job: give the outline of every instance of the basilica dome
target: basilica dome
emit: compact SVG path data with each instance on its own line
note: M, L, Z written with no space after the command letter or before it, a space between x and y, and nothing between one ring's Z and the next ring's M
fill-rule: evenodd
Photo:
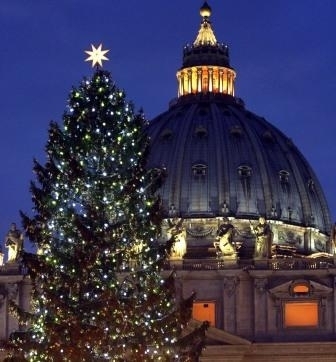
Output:
M151 138L151 152L149 162L150 167L166 168L167 178L160 191L167 217L177 216L185 219L226 217L235 220L254 220L262 216L268 220L298 227L313 229L327 236L330 232L331 226L329 210L322 188L313 170L302 154L289 138L264 118L246 109L243 101L235 96L234 82L237 72L230 66L228 46L217 41L210 21L211 9L206 2L201 9L201 26L195 41L184 48L182 67L177 71L178 89L178 97L170 103L169 109L152 120L149 125L148 131Z

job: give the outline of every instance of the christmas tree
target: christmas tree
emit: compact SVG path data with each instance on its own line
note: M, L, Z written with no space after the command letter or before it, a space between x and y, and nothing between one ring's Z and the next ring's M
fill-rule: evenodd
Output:
M37 255L24 252L22 261L33 284L32 312L24 311L13 305L13 309L21 323L30 323L29 331L13 334L11 341L15 351L15 360L46 361L179 361L195 360L200 353L205 324L181 339L181 330L189 321L192 297L187 300L180 299L176 296L173 272L163 277L163 270L173 239L163 245L158 242L161 222L161 204L157 191L164 177L164 170L146 170L146 160L149 149L149 140L145 133L146 120L141 113L135 114L132 105L126 99L124 92L116 87L110 73L97 66L92 77L83 80L79 87L71 91L62 126L52 121L46 148L46 161L44 166L34 160L34 169L37 180L30 186L35 212L33 217L23 216L23 222L29 238L37 247ZM89 53L94 65L106 57L100 47ZM101 58L92 59L97 53Z

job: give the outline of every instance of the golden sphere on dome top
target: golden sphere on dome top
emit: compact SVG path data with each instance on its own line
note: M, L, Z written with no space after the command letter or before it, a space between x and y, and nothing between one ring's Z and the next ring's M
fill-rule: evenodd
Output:
M211 7L206 3L208 2L204 2L203 6L200 9L200 15L203 17L210 17L211 13Z

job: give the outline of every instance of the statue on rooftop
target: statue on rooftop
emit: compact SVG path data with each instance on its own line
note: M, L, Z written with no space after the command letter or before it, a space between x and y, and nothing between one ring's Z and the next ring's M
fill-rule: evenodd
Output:
M170 219L168 221L169 227L167 231L168 238L169 237L173 237L174 241L173 246L171 252L171 257L176 258L184 258L182 257L186 254L187 248L187 241L186 243L187 236L186 229L183 225L183 218L179 218L175 217L176 218Z
M23 233L19 230L17 228L15 223L12 223L10 229L7 234L5 240L5 247L8 248L8 257L7 261L10 262L15 262L20 254L23 248Z
M270 225L266 221L265 217L259 217L259 223L255 226L251 225L251 229L255 236L255 245L254 258L259 259L271 259L273 235Z
M216 237L216 241L214 242L214 246L219 253L223 256L229 256L234 257L236 256L236 252L235 248L232 243L232 239L234 231L234 225L230 224L228 219L223 217L223 221L219 227L217 231Z

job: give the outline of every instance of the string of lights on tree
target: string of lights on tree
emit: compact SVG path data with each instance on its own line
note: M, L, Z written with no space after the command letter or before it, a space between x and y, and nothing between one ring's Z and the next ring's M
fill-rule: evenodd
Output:
M146 160L149 149L149 140L145 132L147 122L142 113L135 114L132 104L127 101L124 92L117 88L109 72L102 70L102 61L106 59L107 50L92 45L91 51L86 51L94 69L93 77L84 79L78 87L71 90L62 125L51 121L46 149L46 161L44 165L34 160L35 181L31 183L31 192L34 208L34 216L22 215L27 235L37 248L37 254L23 252L22 262L33 285L32 311L24 311L13 303L10 308L19 320L23 330L13 333L8 347L12 351L6 361L193 361L200 354L206 323L182 338L180 334L190 319L193 295L186 300L176 295L174 272L164 276L163 270L174 239L162 245L158 241L162 220L160 199L157 192L164 179L164 169L146 170Z

